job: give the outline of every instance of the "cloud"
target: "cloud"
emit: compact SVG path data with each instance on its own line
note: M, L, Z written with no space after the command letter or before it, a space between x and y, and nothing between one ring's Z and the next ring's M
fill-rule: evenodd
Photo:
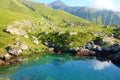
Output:
M117 11L119 10L117 4L116 6L113 0L90 0L91 3L90 6L92 5L93 8L102 9L112 10Z
M93 62L92 63L91 67L95 70L101 70L105 69L105 68L110 66L111 65L110 61L109 64L107 61L101 62L97 60Z

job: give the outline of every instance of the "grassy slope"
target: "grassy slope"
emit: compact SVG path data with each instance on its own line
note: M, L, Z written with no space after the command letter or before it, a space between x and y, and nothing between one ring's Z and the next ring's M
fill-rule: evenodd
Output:
M63 11L55 10L51 8L46 5L40 3L36 3L23 0L20 0L16 1L18 0L1 0L0 3L0 8L8 10L15 12L22 13L29 15L33 17L41 17L39 16L49 17L52 21L56 21L58 23L63 20L65 19L66 20L71 20L71 22L75 22L88 23L88 21L82 19L72 15L68 13ZM23 3L28 5L29 6L33 6L31 7L35 8L35 11L33 11L28 7L27 8L24 4L23 6ZM19 1L20 1L21 2L17 2ZM7 5L4 5L5 4Z
M19 13L17 13L5 10L0 9L0 54L4 54L7 53L5 48L10 45L15 43L15 41L16 43L15 38L20 38L20 40L29 44L30 45L35 46L32 42L31 40L23 38L23 37L15 35L9 34L5 32L4 33L4 28L5 30L6 26L13 23L13 21L21 21L27 19L32 20L33 18L27 15Z
M33 7L34 9L35 7L35 11L33 11L37 14L43 15L41 16L45 17L48 17L50 20L55 22L58 23L63 20L68 20L72 22L77 22L81 23L79 22L84 23L89 23L89 22L83 19L79 18L64 11L58 10L53 9L44 4L38 3L29 2L25 1L24 3L28 5Z
M38 23L42 23L42 25L36 25L35 29L28 35L35 35L42 32L51 32L58 31L56 32L63 31L69 32L72 31L81 32L86 34L87 33L92 31L95 32L101 32L105 30L105 29L100 26L101 27L95 27L99 25L94 24L87 27L66 27L68 28L55 27L50 25L44 24L47 22L51 21L56 24L64 24L63 21L64 20L68 21L72 23L78 24L82 23L82 24L86 23L84 24L91 24L87 21L72 15L66 12L58 10L55 10L51 8L46 5L38 3L28 2L23 0L19 0L30 6L31 6L36 10L34 11L33 11L28 7L20 3L15 0L0 0L0 57L3 54L7 53L6 49L5 48L10 45L16 43L15 39L16 37L20 38L20 41L23 42L24 42L31 46L32 48L37 49L43 48L46 46L43 46L40 42L40 44L36 46L32 41L32 38L27 39L20 36L9 34L5 32L4 33L4 28L5 30L6 26L13 24L14 21L31 20L38 24ZM84 39L84 43L88 43L86 42L90 40L91 40L92 37L88 36L82 37L78 40L82 42ZM75 41L75 45L72 45L75 47L79 45L79 44L80 43ZM113 29L111 28L112 29L106 30L106 32L109 31L109 32ZM89 40L86 41L86 39L87 39ZM42 31L39 30L42 29ZM83 45L83 43L80 44ZM44 17L43 19L41 18ZM30 28L25 28L28 29ZM78 35L77 37L79 37ZM7 5L4 5L5 4ZM44 19L45 18L47 19Z
M23 5L18 2L19 1L13 0L0 0L0 8L3 9L15 12L21 13L32 16L32 17L37 16L37 17L41 15L35 15L35 13Z

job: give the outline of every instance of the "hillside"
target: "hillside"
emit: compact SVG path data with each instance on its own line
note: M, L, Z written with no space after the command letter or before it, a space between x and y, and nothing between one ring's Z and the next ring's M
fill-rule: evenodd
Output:
M18 42L23 42L30 46L31 48L35 49L39 47L40 49L40 47L44 48L45 46L39 42L41 45L37 45L33 42L34 40L32 36L34 36L42 32L46 32L50 31L48 29L50 28L55 30L56 26L64 27L67 26L73 26L71 25L75 24L74 26L80 25L80 23L90 24L89 23L88 21L87 21L72 15L66 12L58 10L55 10L44 4L31 2L23 0L1 0L0 3L0 37L1 35L0 44L0 55L6 54L7 52L6 48L9 46L14 44ZM16 35L14 31L14 34L12 33L9 34L9 31L7 34L6 29L10 27L8 26L12 26L11 30L14 29L18 31L20 31L22 28L22 32L26 33L29 37L30 38L26 38L19 35ZM34 26L34 28L30 29L32 28L29 26ZM19 38L18 39L18 40L15 39ZM24 27L19 27L22 26ZM6 5L3 5L4 4ZM41 52L41 49L40 50Z
M63 10L77 16L92 22L94 22L105 25L120 25L120 24L119 21L120 23L120 18L119 14L120 14L119 12L115 12L108 10L98 10L86 7L71 7L64 4L64 3L60 1L56 1L54 2L50 4L49 4L52 8L57 9Z
M84 20L72 15L67 13L63 11L55 10L51 8L44 4L31 2L23 0L4 0L6 1L1 0L0 3L0 8L2 9L9 10L15 12L21 13L29 15L33 17L40 17L41 16L50 20L53 20L54 17L54 21L59 22L65 20L63 19L67 20L70 20L75 19L72 21L81 22L79 21L84 22L88 22ZM2 5L5 4L7 5Z
M30 55L38 53L42 54L48 52L52 53L55 52L59 54L63 52L65 53L69 53L65 51L73 50L77 50L80 48L87 48L89 49L87 43L88 45L91 41L92 42L96 45L95 49L97 49L101 50L103 46L108 46L108 48L115 43L119 43L119 35L120 35L119 31L119 27L107 26L99 25L101 24L92 23L88 21L68 13L64 11L60 10L53 9L47 5L42 3L37 3L24 0L1 0L0 3L0 65L6 65L13 64L18 60L13 61L11 64L11 60L17 57L22 55L23 56ZM102 40L102 46L98 43ZM7 5L3 5L3 3L5 4ZM60 5L62 4L57 3ZM100 49L98 48L97 47L100 47ZM105 37L105 42L104 40Z

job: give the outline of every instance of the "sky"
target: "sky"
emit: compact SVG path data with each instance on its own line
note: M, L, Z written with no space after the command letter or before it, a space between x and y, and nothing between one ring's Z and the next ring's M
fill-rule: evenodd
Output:
M105 9L109 10L120 11L120 0L59 0L70 6L84 6L98 9ZM52 2L56 1L58 0L30 0L36 2L40 2L48 4Z

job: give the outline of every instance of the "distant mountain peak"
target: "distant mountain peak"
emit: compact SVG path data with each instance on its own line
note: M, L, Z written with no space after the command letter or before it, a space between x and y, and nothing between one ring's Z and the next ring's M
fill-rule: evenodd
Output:
M58 0L56 1L49 4L49 5L54 8L57 9L60 7L64 7L63 8L67 6L65 3L60 0Z

